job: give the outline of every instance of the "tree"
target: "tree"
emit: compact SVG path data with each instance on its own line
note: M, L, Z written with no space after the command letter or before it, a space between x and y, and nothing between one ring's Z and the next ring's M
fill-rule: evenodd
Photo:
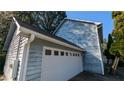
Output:
M103 42L101 45L102 51L104 52L106 50L107 46L107 39L105 38L104 37Z
M25 22L40 29L42 31L47 31L52 34L53 32L60 23L66 16L66 12L62 11L17 11L15 12L0 12L0 63L1 61L1 60L5 60L5 53L2 51L3 47L7 34L9 30L10 24L12 20L12 18L13 16L20 20L20 21Z
M115 72L117 68L120 57L123 56L124 58L124 12L117 11L116 13L116 11L112 13L112 16L114 20L114 27L115 25L113 32L112 31L113 42L109 51L110 51L111 54L115 56L115 59L111 68L113 73L115 73Z
M106 56L107 60L107 64L110 64L109 60L114 58L115 57L111 54L110 53L109 51L113 42L113 40L111 34L108 35L108 40L106 49L104 51L104 55Z
M57 26L58 28L58 26L65 17L67 17L65 12L63 11L45 11L41 12L35 12L34 15L36 22L35 24L34 22L34 26L37 26L35 27L45 30L43 31L47 31L52 34L53 32L56 28Z
M12 16L14 16L14 12L0 12L0 54L2 51L2 47L3 49L4 42L6 38L10 24Z
M14 16L20 20L20 21L25 22L42 30L47 31L52 34L52 33L60 23L66 16L66 12L62 11L28 11L30 12L26 11L19 11L15 12L0 12L0 53L3 47L4 43L4 42L6 38L7 34L8 33L10 24L13 16Z
M3 69L5 61L5 57L6 53L2 51L5 40L8 32L11 21L13 15L14 17L14 12L0 12L0 73L3 73Z
M34 12L30 11L29 12L25 11L27 12L23 11L22 12L18 12L16 13L16 17L22 21L32 25L33 26L34 26L42 30L47 31L52 34L53 32L56 28L57 26L58 28L58 26L65 17L67 17L66 12L62 11L32 11Z

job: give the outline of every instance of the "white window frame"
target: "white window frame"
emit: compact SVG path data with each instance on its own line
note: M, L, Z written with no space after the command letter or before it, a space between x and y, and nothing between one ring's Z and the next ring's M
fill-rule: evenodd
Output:
M56 56L60 56L61 56L61 51L64 52L64 56L68 57L70 56L73 57L80 57L81 53L82 52L68 50L64 50L62 49L56 48L45 46L43 46L43 55L48 56L55 56L57 55L54 55L54 51L58 51L60 53ZM45 51L46 49L51 50L51 55L45 55ZM77 55L73 56L73 52L75 54L79 54L79 56L75 56ZM68 52L68 56L66 56L66 52ZM72 55L70 55L71 52ZM63 56L62 56L62 57L63 57Z

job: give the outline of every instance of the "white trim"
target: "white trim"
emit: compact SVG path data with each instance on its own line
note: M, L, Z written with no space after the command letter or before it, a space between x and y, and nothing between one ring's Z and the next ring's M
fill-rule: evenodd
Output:
M25 64L25 60L27 49L27 42L24 46L23 57L22 58L22 62L20 74L19 81L23 81L24 80L23 77L24 79L24 75L25 69L24 71L25 66L26 62Z
M22 28L21 31L25 33L31 34L31 33L35 35L37 37L41 39L43 39L47 41L53 42L57 44L71 48L76 50L83 51L85 50L81 48L79 48L74 46L63 42L53 38L47 36L34 31L26 28L24 27L20 27Z
M13 19L19 29L20 26L16 20L14 16Z
M100 41L99 41L98 28L96 24L96 28L97 36L98 44L99 48L98 46L99 49L101 61L102 73L104 76L104 69L102 56L101 49Z
M44 57L45 49L43 45L43 47L42 50L43 48L42 52L42 56L41 69L41 76L40 80L42 81L42 70L43 72L42 68L44 61Z
M26 52L24 62L26 64L23 64L24 70L22 78L23 81L25 81L26 72L27 68L27 65L29 53L30 43L27 43L25 47L26 49L25 54Z
M35 40L35 35L33 34L32 33L26 45L25 46L26 50L25 48L26 51L24 53L25 56L24 59L23 63L24 63L26 64L23 64L23 65L24 69L23 71L25 71L23 73L22 80L25 81L26 72L27 68L28 59L30 46L30 43L33 42L34 38Z
M57 27L53 32L52 34L54 35L60 27L64 22L66 19L67 18L64 18Z
M44 50L43 54L46 56L55 56L54 53L54 51L58 51L59 53L58 57L59 56L61 56L60 53L60 51L63 51L64 53L64 57L65 56L67 55L65 53L68 52L69 53L67 57L71 55L69 54L72 53L72 57L81 57L81 53L83 52L75 51L67 50L56 48L49 47L47 46L42 47L44 48ZM45 55L45 51L46 49L50 49L51 51L51 55ZM79 56L73 56L73 53L79 54Z
M17 50L16 61L15 62L20 61L18 58L19 58L20 47L19 49L20 46L21 36L20 34L19 36L19 40ZM16 68L16 72L14 73L19 73L17 74L18 76L16 76L17 80L19 80L19 78L17 77L20 77L20 73L19 72L21 71L17 70L18 69L18 65L21 63L18 62L17 68ZM18 31L18 30L17 29L17 31ZM20 65L20 66L21 66L22 65Z
M84 23L92 24L97 25L101 24L101 22L95 22L97 21L93 22L95 21L86 20L80 19L82 20L78 19L71 19L67 18L67 20L71 20L78 21Z
M55 34L60 27L64 22L64 21L68 20L66 21L77 21L82 23L86 23L85 22L89 24L99 25L103 23L99 22L96 22L88 20L84 20L76 19L72 19L65 17L67 18L64 18L58 26L56 30L55 28L55 31L51 34Z
M75 57L81 58L82 62L81 63L82 67L81 68L81 72L83 72L83 64L84 60L83 62L83 56L81 56L81 53L83 52L77 51L65 50L57 48L50 47L46 46L43 46L42 54L42 58L41 69L41 82L42 80L42 76L43 70L42 70L44 65L44 61L45 62L47 61L43 59L47 56L46 54L45 56L45 50L47 49L51 50L51 54L52 55L47 55L53 57L54 55L55 57L54 53L55 49L57 51L59 51L59 55L56 57L61 57L59 56L64 57L65 57L65 55L67 57L71 57L76 58ZM73 52L74 53L78 53L80 55L78 56L73 56ZM63 51L64 53L64 56L61 56L60 53L60 51ZM66 55L65 53L68 52L69 54L68 56L67 56ZM70 55L70 51L72 54L72 56L69 56ZM84 55L84 54L83 53L83 55Z
M20 31L19 32L20 26L16 20L14 16L13 18L14 22L15 23L17 27L17 31L19 31L15 34L17 35Z

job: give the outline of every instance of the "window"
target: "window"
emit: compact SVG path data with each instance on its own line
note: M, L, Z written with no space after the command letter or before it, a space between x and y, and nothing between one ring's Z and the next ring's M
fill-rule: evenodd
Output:
M68 52L66 52L66 56L68 56Z
M45 55L51 55L51 50L47 49L45 51Z
M64 56L64 52L62 50L61 52L61 56Z
M59 52L58 51L54 51L54 55L57 56L59 55Z
M72 56L72 53L70 51L70 56Z
M78 55L79 57L79 54Z

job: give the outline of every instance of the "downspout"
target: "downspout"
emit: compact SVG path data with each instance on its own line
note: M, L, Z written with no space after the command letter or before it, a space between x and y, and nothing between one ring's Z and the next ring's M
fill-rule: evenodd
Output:
M26 50L24 54L25 54L25 56L22 62L22 66L21 71L25 71L24 72L19 78L19 80L25 80L25 78L27 67L28 57L29 53L30 43L34 41L35 37L35 35L34 34L30 34L28 41L25 45L25 48ZM14 17L13 18L14 23L18 26L17 27L16 31L19 31L20 27L20 26ZM16 60L18 59L18 52L20 51L17 51L17 55ZM17 34L18 34L18 33L17 32ZM20 43L20 42L19 41L19 43ZM19 48L19 45L18 46ZM23 69L22 70L22 68L23 68Z
M29 51L31 42L33 42L35 38L35 35L33 34L31 34L28 41L25 45L26 50L25 57L24 62L23 60L24 64L23 63L24 71L23 69L24 72L22 78L23 81L25 81L26 72L27 68L28 59L29 55Z

